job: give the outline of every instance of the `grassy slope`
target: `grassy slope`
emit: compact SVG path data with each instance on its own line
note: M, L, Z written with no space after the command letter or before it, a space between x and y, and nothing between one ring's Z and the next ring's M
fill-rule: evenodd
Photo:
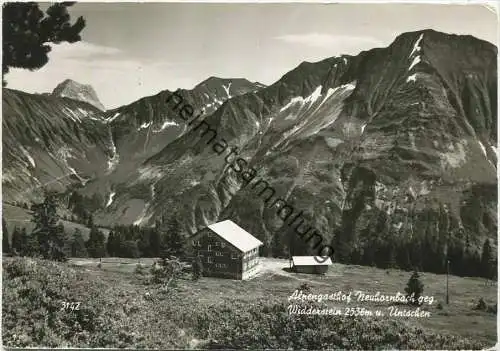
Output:
M295 275L284 272L280 267L286 267L287 260L262 260L266 271L260 277L246 282L220 279L204 278L199 281L180 280L175 288L164 293L158 286L144 284L143 280L132 273L135 267L132 260L105 259L101 271L97 267L97 260L72 261L82 266L57 264L27 259L4 259L3 308L3 342L9 346L67 346L118 347L122 346L164 348L205 347L209 340L219 346L289 347L288 340L293 340L294 349L303 346L361 348L365 347L428 348L474 348L493 345L496 341L496 315L471 310L480 296L490 303L496 302L496 287L486 286L483 279L450 277L451 304L439 310L435 307L438 301L444 302L444 275L422 274L426 295L435 296L430 318L412 319L386 317L378 322L372 318L287 316L284 310L288 304L287 299L300 284L307 282L315 293L333 293L337 291L360 290L372 293L377 291L393 294L403 289L409 276L407 272L352 266L334 265L326 276ZM66 312L60 311L61 301L81 301L80 311ZM364 336L356 336L357 330L370 331ZM365 307L375 309L374 303L365 303ZM462 336L474 342L463 344ZM16 270L24 272L14 278ZM460 338L446 336L452 332ZM363 306L351 302L350 307ZM142 259L148 265L152 260Z

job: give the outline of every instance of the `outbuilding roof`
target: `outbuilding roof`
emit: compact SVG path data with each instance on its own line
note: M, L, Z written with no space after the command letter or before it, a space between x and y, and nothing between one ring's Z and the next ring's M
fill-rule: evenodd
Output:
M214 232L241 251L246 252L264 244L252 235L236 224L230 220L223 220L225 221L218 222L208 226L209 229Z
M332 265L332 261L331 261L330 257L315 256L292 256L293 265L296 266L315 266Z

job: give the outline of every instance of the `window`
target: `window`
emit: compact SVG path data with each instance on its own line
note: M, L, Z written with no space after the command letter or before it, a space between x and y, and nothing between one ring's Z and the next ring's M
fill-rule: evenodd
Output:
M233 253L232 252L231 257L233 260L235 259L238 259L238 254Z
M216 256L223 256L223 253L218 251L215 252Z
M207 250L210 251L211 251L211 245L208 245L208 246Z
M219 241L216 241L215 244L215 246L220 246L220 245Z
M213 263L213 258L211 257L207 257L207 263Z
M221 246L223 249L226 245L224 242L221 242Z

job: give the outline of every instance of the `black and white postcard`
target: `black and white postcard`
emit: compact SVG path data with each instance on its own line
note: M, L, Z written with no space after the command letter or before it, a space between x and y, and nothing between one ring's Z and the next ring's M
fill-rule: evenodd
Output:
M497 188L497 79L498 8L496 2L436 3L366 3L341 1L336 3L239 2L4 2L2 8L2 294L1 331L3 348L130 349L374 350L483 350L497 346L498 195Z

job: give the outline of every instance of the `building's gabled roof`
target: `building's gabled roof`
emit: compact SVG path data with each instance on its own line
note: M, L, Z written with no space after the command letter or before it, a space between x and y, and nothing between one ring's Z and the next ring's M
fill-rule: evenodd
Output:
M330 257L315 256L294 256L292 257L293 265L296 266L315 266L332 265L332 261L331 261Z
M246 231L230 220L224 220L224 221L212 224L213 225L208 226L209 229L217 234L232 245L242 252L246 252L264 244L252 235Z

